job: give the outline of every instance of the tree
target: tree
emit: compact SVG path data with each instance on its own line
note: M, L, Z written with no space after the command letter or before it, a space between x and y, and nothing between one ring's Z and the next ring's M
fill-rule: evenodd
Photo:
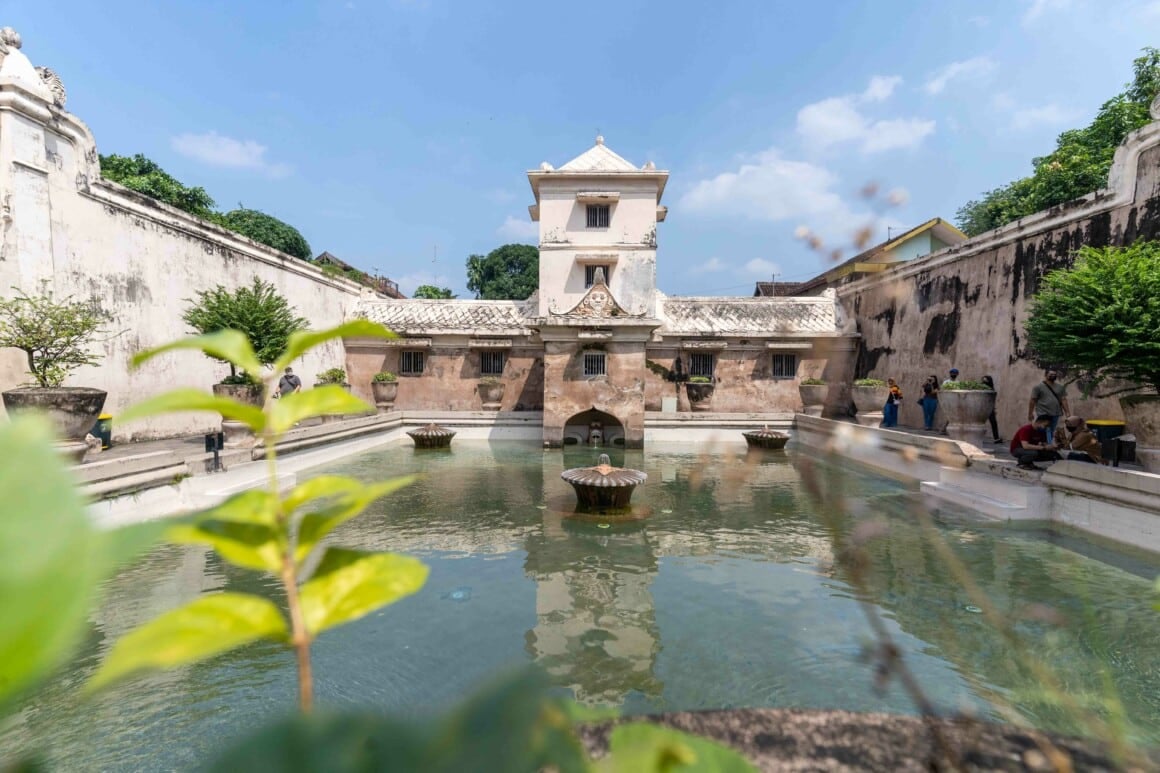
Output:
M442 288L432 285L426 284L417 287L412 296L413 298L422 299L452 299L456 297L449 288Z
M467 261L467 288L474 292L477 299L496 300L526 300L538 287L538 249L534 246L518 244L506 244L490 252L487 256L471 255Z
M981 199L968 202L956 212L956 223L971 237L1028 215L1083 196L1106 185L1115 151L1129 133L1150 122L1149 105L1160 89L1160 49L1145 48L1142 55L1133 61L1133 81L1119 94L1104 103L1090 125L1082 129L1065 131L1058 137L1056 149L1048 155L1033 160L1033 174L984 194Z
M307 328L307 320L295 315L295 310L273 285L255 277L251 284L231 291L220 285L212 289L199 292L196 299L186 299L191 304L183 314L182 319L201 335L227 329L239 330L249 337L261 365L270 365L285 351L290 334ZM234 364L230 362L231 380L239 380ZM243 374L251 380L259 374Z
M209 218L213 211L214 201L202 187L187 187L167 173L153 161L140 154L129 157L112 154L99 156L102 177L202 218Z
M303 260L310 260L312 256L310 245L298 230L286 223L274 217L259 211L245 208L239 208L213 218L214 222L263 244Z
M1160 390L1160 242L1139 242L1126 247L1082 248L1073 267L1052 272L1044 277L1041 290L1033 300L1025 327L1030 347L1040 361L1075 367L1093 380L1093 386L1106 378L1122 379Z
M58 388L70 372L82 366L99 364L100 358L89 352L88 348L95 338L104 320L100 311L94 304L69 300L54 301L50 294L30 297L19 291L14 298L0 300L0 348L17 348L25 353L29 373L40 388Z

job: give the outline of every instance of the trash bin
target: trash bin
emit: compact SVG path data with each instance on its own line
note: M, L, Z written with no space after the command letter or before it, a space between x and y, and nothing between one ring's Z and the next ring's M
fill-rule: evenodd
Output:
M1124 434L1126 426L1123 421L1092 419L1085 422L1101 445L1102 456L1107 459L1114 458L1116 450L1117 438ZM1124 461L1134 461L1134 443L1130 449L1121 446L1119 458ZM1125 454L1131 453L1131 459Z
M90 434L102 440L102 449L107 449L111 447L112 425L112 414L101 413Z

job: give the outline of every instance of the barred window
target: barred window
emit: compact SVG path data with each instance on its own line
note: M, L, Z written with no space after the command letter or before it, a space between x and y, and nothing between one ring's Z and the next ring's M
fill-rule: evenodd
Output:
M584 376L601 376L606 375L606 362L605 353L601 352L593 353L587 351L584 355L583 367L584 365Z
M708 353L692 353L689 357L689 376L702 376L710 378L714 377L715 355Z
M610 265L585 265L585 289L594 286L597 269L603 269L606 284L610 279Z
M424 351L402 351L400 354L400 367L399 371L401 375L422 375L424 368Z
M772 357L772 377L775 379L791 379L796 377L797 367L797 356L792 354L774 354Z
M610 205L587 205L587 228L608 228L610 223Z
M501 351L484 351L480 353L480 372L481 376L497 376L502 375L505 363L505 353Z

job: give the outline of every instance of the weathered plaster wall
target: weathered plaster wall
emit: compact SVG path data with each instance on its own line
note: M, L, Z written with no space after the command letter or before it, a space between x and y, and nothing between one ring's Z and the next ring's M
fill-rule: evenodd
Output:
M638 448L643 445L645 401L644 385L646 374L644 342L609 342L601 346L606 354L606 376L589 377L583 376L583 352L592 346L576 342L560 341L546 341L544 356L544 444L553 447L562 445L564 426L573 415L594 408L614 416L623 424L626 448Z
M69 377L65 385L98 387L109 392L105 410L116 415L132 402L178 386L209 386L228 372L228 368L189 351L163 356L130 373L129 361L136 352L190 334L180 317L187 298L221 283L230 288L250 282L255 275L273 284L316 329L351 318L361 290L349 281L328 278L312 266L99 178L96 144L86 126L70 114L32 99L11 84L0 83L0 201L4 209L0 224L0 288L8 296L14 287L32 294L46 287L57 296L93 301L108 317L108 338L94 347L103 357L100 366L82 368ZM114 425L114 436L122 440L196 433L212 429L217 418L205 413L154 418L131 426ZM319 370L345 364L342 343L335 342L295 363L307 386ZM23 356L16 350L0 352L0 390L25 383Z
M1007 439L1025 421L1030 388L1042 379L1042 369L1028 351L1023 327L1031 300L1046 272L1071 265L1077 248L1086 245L1099 247L1160 238L1160 125L1159 121L1132 133L1118 152L1109 183L1109 189L1029 217L974 238L962 244L840 288L838 300L862 337L855 368L857 377L896 378L906 394L899 420L905 426L921 426L921 410L917 404L922 380L931 373L945 380L949 367L957 367L964 379L992 374L998 389L997 411L1001 435ZM1088 417L1123 419L1116 398L1083 400L1074 384L1068 389L1072 412Z
M477 389L480 379L480 350L468 347L465 335L460 343L447 342L425 349L424 374L416 376L399 375L395 409L400 410L436 410L481 411L481 399ZM500 411L538 411L542 409L544 368L542 349L537 345L517 344L507 351L503 375L498 377L505 385ZM351 344L347 350L348 377L354 394L373 403L370 387L372 375L383 370L398 373L401 347L361 346Z

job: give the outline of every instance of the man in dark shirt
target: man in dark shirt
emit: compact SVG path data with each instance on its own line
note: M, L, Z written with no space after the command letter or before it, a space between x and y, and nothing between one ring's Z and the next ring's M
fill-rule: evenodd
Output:
M291 367L287 367L279 382L278 391L280 396L284 396L293 393L301 391L302 383L299 377L294 374Z
M1033 422L1020 427L1013 437L1009 449L1011 454L1017 459L1019 469L1040 469L1032 463L1036 461L1056 461L1061 458L1054 444L1048 442L1047 431L1052 419L1051 415L1041 414L1035 418Z

